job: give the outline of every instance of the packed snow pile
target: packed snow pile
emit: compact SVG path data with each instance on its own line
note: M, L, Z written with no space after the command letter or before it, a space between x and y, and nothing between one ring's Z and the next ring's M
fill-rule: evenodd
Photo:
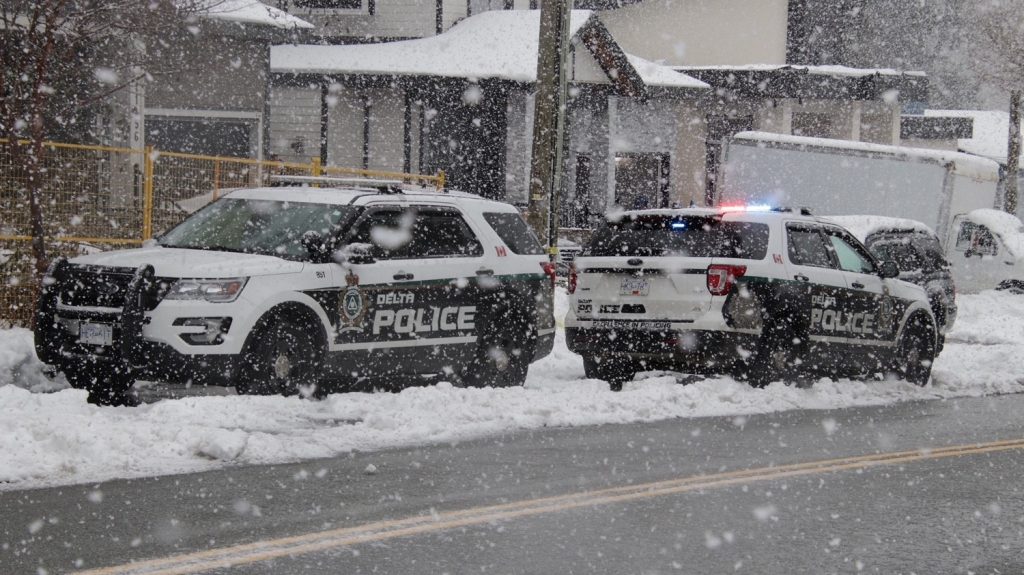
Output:
M1024 298L999 291L960 297L960 315L943 354L936 363L931 385L921 388L899 381L817 381L810 389L776 384L758 390L726 377L683 384L678 374L642 373L620 393L611 393L604 382L584 378L581 358L568 351L560 334L553 355L532 366L524 389L458 389L446 383L394 393L338 393L321 402L280 397L220 396L162 400L135 408L97 407L86 403L86 392L66 389L53 393L32 393L47 387L32 352L31 333L26 330L0 330L0 389L0 490L206 470L228 465L282 462L416 444L458 441L511 431L544 427L597 425L707 416L753 414L796 409L825 409L926 399L1024 392ZM557 313L565 312L566 298L562 291L556 303Z

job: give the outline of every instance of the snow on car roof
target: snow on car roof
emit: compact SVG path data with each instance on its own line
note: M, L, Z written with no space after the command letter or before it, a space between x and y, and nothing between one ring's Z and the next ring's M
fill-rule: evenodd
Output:
M970 154L941 150L897 146L824 138L788 135L755 131L746 131L733 135L733 140L760 143L767 145L774 143L801 146L829 148L865 152L872 152L910 159L911 158L928 160L940 164L952 163L954 172L960 174L986 180L993 180L998 178L999 165L995 161Z
M513 205L479 196L471 193L453 190L437 191L431 188L425 189L405 189L394 194L382 193L374 187L302 187L282 186L280 187L248 188L239 189L228 192L223 197L246 199L283 201L289 200L298 202L336 204L347 204L361 198L368 198L378 200L382 198L391 198L398 202L405 198L415 197L419 202L425 198L442 202L450 202L454 200L471 200L488 204L488 209L496 211L519 211Z
M912 231L934 235L934 231L927 225L916 220L884 216L866 215L846 215L844 216L822 216L822 220L837 224L851 232L857 239L863 242L870 236L875 233L891 231Z

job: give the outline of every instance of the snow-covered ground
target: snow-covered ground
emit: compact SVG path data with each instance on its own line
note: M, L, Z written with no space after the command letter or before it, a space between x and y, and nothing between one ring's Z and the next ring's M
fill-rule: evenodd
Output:
M795 409L823 409L927 399L1024 392L1024 297L994 291L959 298L960 316L946 349L935 365L932 383L922 389L899 381L819 381L809 388L788 387L778 382L761 391L724 377L684 385L672 374L643 374L620 393L611 393L603 382L584 379L581 359L567 350L560 333L553 355L532 366L526 386L518 389L458 389L444 383L434 387L411 388L399 393L355 393L334 395L321 402L279 397L202 396L163 400L136 408L95 407L86 403L86 392L68 389L42 375L32 352L31 332L0 329L0 490L206 470L230 465L281 462L330 456L354 450L366 451L425 443L457 441L519 429L607 424L717 415L743 415ZM560 290L557 305L564 312L566 295Z

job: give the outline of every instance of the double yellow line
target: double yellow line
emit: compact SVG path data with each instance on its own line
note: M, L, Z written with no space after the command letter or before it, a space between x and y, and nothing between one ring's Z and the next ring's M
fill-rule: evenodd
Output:
M1024 438L977 444L857 456L688 477L628 486L608 488L516 502L378 522L282 538L83 571L79 575L177 575L190 574L345 547L364 543L381 541L570 510L578 508L627 502L734 485L911 462L990 453L1024 448Z

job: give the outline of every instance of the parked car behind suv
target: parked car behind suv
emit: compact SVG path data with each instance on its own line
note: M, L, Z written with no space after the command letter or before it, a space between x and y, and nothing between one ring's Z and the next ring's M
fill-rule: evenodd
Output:
M878 216L830 216L826 219L844 227L856 236L877 259L893 261L900 270L899 278L923 287L927 295L941 335L940 346L945 336L952 327L957 315L954 280L950 264L944 255L939 239L929 227L915 220Z
M919 385L927 382L937 349L938 330L924 289L896 278L898 270L893 262L879 262L846 229L808 214L762 207L629 211L612 218L595 231L569 278L570 306L565 323L569 348L583 357L587 377L607 380L614 391L641 370L668 369L700 373L724 373L746 378L755 386L801 373L840 376L895 372Z
M148 247L100 253L54 262L46 280L37 315L36 347L39 358L65 374L73 387L87 389L94 403L129 403L132 384L139 379L231 385L240 393L284 394L340 388L384 375L419 382L425 374L472 386L522 385L530 362L551 352L555 330L552 309L554 270L531 231L513 206L460 192L441 193L368 183L319 187L239 189L194 214Z

